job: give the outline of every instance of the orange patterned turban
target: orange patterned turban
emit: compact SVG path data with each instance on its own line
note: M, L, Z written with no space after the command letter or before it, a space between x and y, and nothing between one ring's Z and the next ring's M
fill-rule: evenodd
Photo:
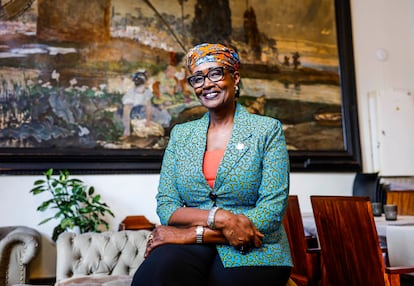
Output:
M191 70L197 66L203 63L210 62L217 62L225 65L236 71L240 68L240 60L238 55L236 51L231 48L225 46L220 44L214 44L204 43L196 46L191 49L187 54L187 67Z

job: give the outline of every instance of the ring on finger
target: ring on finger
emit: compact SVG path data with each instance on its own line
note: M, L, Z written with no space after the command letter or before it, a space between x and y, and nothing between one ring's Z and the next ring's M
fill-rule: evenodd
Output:
M240 252L241 254L245 254L246 252L244 245L243 245L241 246L240 247Z

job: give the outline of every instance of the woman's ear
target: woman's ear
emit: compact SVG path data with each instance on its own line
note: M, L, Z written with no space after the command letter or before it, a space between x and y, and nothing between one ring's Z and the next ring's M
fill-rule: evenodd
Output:
M235 82L235 86L238 86L239 83L241 78L240 79L240 75L239 71L236 71L233 73L233 77Z

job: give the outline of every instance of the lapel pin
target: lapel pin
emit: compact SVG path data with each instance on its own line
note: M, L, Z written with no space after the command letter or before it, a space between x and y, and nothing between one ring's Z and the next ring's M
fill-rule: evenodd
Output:
M241 150L244 149L244 144L240 142L238 144L237 142L236 148L237 150Z

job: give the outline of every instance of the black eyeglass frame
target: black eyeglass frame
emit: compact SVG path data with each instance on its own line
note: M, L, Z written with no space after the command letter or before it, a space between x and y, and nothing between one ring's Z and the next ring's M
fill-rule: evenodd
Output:
M208 71L206 74L198 74L192 75L188 77L187 78L188 83L194 88L199 88L203 86L205 82L206 77L207 78L212 82L218 82L224 79L225 74L224 70L226 70L232 73L234 73L234 70L225 66L218 66L220 67L215 67L209 70ZM211 72L216 71L218 70L221 70L222 75L221 75L220 79L214 80L210 78ZM192 79L196 78L197 77L202 77L203 79L202 84L195 86L192 83Z

